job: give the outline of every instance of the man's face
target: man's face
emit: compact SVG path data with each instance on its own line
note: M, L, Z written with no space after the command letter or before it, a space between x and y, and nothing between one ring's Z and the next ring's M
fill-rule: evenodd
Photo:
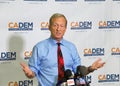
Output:
M52 38L53 38L58 41L60 41L63 37L64 34L66 30L66 22L64 18L65 17L57 17L59 18L54 18L52 19L52 23L49 27L49 29L51 33Z

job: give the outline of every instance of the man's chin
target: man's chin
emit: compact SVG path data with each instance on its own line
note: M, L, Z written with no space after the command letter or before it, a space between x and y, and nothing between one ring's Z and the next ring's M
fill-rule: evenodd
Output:
M59 41L63 38L59 37L56 37L55 40L59 40Z

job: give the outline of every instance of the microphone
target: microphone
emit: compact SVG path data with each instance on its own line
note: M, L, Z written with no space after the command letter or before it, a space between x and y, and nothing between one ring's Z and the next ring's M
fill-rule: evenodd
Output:
M87 67L83 66L77 66L77 73L76 71L77 76L83 77L87 75L88 74L88 70Z
M65 72L65 76L67 80L67 86L75 86L74 78L74 74L72 73L70 69L67 69Z
M64 72L64 76L62 80L58 81L59 82L55 85L58 86L74 86L75 85L74 80L74 76L71 71L72 70L68 69Z
M88 68L84 66L77 66L75 77L76 86L89 86L87 84L86 77L85 77L88 73Z

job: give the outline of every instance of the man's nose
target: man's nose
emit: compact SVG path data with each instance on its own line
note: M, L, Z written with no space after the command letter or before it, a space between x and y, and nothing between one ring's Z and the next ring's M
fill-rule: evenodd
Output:
M61 28L61 26L59 25L57 25L57 30L60 30Z

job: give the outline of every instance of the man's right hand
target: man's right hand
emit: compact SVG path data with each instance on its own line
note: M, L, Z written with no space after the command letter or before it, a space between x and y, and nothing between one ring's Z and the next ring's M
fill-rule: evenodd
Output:
M24 63L20 63L20 65L21 65L23 70L25 74L28 78L33 78L35 76L34 71L33 73L31 69L30 71L30 68Z

